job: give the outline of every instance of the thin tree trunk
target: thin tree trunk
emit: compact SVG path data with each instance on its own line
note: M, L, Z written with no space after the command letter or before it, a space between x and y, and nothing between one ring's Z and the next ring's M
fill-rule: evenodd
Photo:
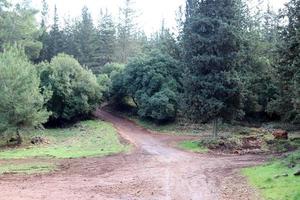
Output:
M21 145L23 142L23 140L19 129L17 129L17 139L16 137L17 141L17 145Z
M218 119L217 118L213 120L213 137L216 138L218 137Z

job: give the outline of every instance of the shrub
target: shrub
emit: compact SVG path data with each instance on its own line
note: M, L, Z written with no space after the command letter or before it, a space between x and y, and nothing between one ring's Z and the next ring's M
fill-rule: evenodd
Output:
M132 97L137 107L139 116L156 120L161 122L175 119L178 107L178 95L179 81L178 64L171 56L163 54L159 51L154 51L147 55L139 56L129 62L122 75L122 79L119 78L119 83L114 85L121 85L120 82L126 88L121 91L125 91L126 95Z
M96 78L91 71L89 71L81 66L77 60L70 56L64 54L60 54L53 58L51 62L43 67L41 74L41 79L44 87L50 88L52 90L53 94L47 105L48 109L52 112L51 120L61 120L66 121L72 120L76 118L86 116L90 114L98 105L101 101L102 97L102 90L98 83Z

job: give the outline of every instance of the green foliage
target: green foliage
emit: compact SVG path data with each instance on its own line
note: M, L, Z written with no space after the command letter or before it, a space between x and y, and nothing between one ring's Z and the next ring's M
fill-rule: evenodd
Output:
M5 49L3 53L0 54L0 132L9 129L17 129L37 126L47 121L49 114L44 108L45 100L40 91L40 80L35 68L28 60L21 46L14 46Z
M39 157L44 158L72 158L93 157L110 155L129 150L129 146L124 145L120 143L118 135L112 124L96 120L94 121L87 121L81 122L70 128L60 129L32 130L30 135L24 138L24 147L16 149L7 149L0 151L0 159L18 159ZM49 144L45 144L37 146L29 146L30 139L35 136L39 136L45 138L49 141Z
M113 63L108 63L101 68L100 75L98 75L98 83L105 88L104 91L104 97L108 100L112 101L112 102L116 100L116 101L120 100L121 99L118 99L123 97L123 93L119 95L119 88L123 88L122 83L122 73L125 67L123 64Z
M97 35L98 35L99 44L96 49L97 55L97 63L101 66L103 66L109 63L111 63L115 60L116 40L116 29L115 25L113 21L113 17L109 14L107 10L106 9L106 13L102 14L100 24L97 31L98 31Z
M241 111L241 99L239 83L234 76L234 72L236 68L238 59L238 53L240 49L241 43L239 28L241 20L239 7L241 3L239 0L201 1L188 0L187 3L186 19L183 32L183 37L182 41L183 45L184 85L184 110L186 110L187 117L197 121L207 121L218 118L228 119L240 117L243 113Z
M0 50L3 50L7 44L12 45L17 43L23 46L28 57L33 60L39 56L39 53L42 48L42 44L38 40L38 38L40 33L37 27L37 22L35 16L37 13L37 11L31 8L25 3L18 4L13 7L5 1L2 1L0 7L5 7L7 8L0 12Z
M123 71L125 67L125 65L124 64L114 63L109 63L105 65L101 68L101 74L105 74L109 76L111 78L116 74L117 74Z
M241 89L243 105L243 109L246 117L254 117L258 115L266 115L268 106L272 98L274 98L277 92L277 89L275 83L275 76L276 54L276 47L278 44L278 32L276 28L278 24L277 15L269 8L266 12L262 12L259 10L257 14L253 15L247 8L244 12L244 26L242 34L243 42L242 47L239 53L239 62L241 67L237 68L237 78L241 83Z
M97 81L96 77L89 71L83 68L73 57L64 54L60 54L53 58L50 64L44 66L44 69L42 69L41 76L42 84L45 88L49 88L53 93L52 97L47 104L47 108L53 113L51 117L52 120L71 120L77 117L80 117L88 115L101 103L102 95L102 90Z
M139 51L138 39L139 35L136 20L138 16L136 11L134 8L134 1L132 0L124 0L124 5L121 6L119 16L119 22L117 28L117 44L116 53L117 61L121 63L127 63L129 58L135 56Z
M179 87L178 63L173 58L158 51L153 51L148 55L144 55L137 57L129 62L124 71L123 76L123 86L127 96L131 96L137 107L139 116L147 118L151 118L159 121L174 120L176 116L178 108L178 104L177 100Z
M300 112L299 105L300 94L299 92L299 88L300 60L300 39L299 35L300 29L300 20L299 16L300 10L300 2L297 0L290 0L285 9L281 13L283 20L288 19L288 23L282 23L286 24L282 29L280 34L281 44L279 50L279 54L280 58L278 66L276 70L278 80L277 84L278 86L279 92L276 98L274 98L269 107L270 113L274 113L280 116L285 121L292 121L295 123L300 123L299 116Z
M260 190L263 197L267 200L285 200L289 199L294 200L299 200L300 194L300 190L299 177L294 176L295 170L297 168L290 168L284 163L291 159L290 157L286 159L285 158L284 162L278 161L268 164L261 166L249 168L242 170L243 174L247 176L251 184L256 187ZM293 156L297 156L299 159L299 151L295 153L294 152ZM287 174L289 176L284 176Z
M99 70L99 63L97 63L96 47L97 41L97 33L95 27L94 27L92 18L90 13L87 7L82 8L82 13L81 20L76 23L74 35L74 43L76 50L76 57L80 63L81 64L86 66L90 69L96 74Z

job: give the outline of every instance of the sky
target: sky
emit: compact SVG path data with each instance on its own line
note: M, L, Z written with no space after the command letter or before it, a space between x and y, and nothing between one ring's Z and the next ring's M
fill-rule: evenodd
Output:
M135 0L135 8L138 10L139 16L138 20L140 25L145 31L147 34L151 34L160 28L162 20L163 19L165 20L165 24L170 28L176 28L176 12L180 6L185 4L185 0ZM67 18L68 16L72 18L80 16L81 10L83 6L87 6L92 14L95 21L99 18L100 8L104 9L107 8L116 18L118 15L120 6L124 5L123 4L124 0L48 0L49 7L51 14L53 11L54 5L57 5L58 11L61 18L65 17ZM282 7L287 0L261 0L265 3L269 2L272 7L276 10ZM41 0L32 0L32 3L35 8L41 8ZM18 0L11 0L16 1Z

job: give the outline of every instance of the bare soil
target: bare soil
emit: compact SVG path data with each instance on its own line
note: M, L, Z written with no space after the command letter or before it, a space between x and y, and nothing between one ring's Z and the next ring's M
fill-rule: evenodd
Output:
M138 126L130 121L100 110L96 112L96 116L114 124L122 138L132 143L135 147L133 151L127 154L121 154L103 158L88 158L63 160L59 161L60 170L49 174L37 175L4 175L0 176L0 200L119 200L117 199L126 200L251 200L259 199L255 191L248 186L246 181L238 172L240 168L256 165L264 162L264 157L253 155L236 156L205 154L198 154L182 151L175 148L170 145L176 141L185 140L187 137L177 136L171 136L152 133ZM19 160L16 162L23 162Z

